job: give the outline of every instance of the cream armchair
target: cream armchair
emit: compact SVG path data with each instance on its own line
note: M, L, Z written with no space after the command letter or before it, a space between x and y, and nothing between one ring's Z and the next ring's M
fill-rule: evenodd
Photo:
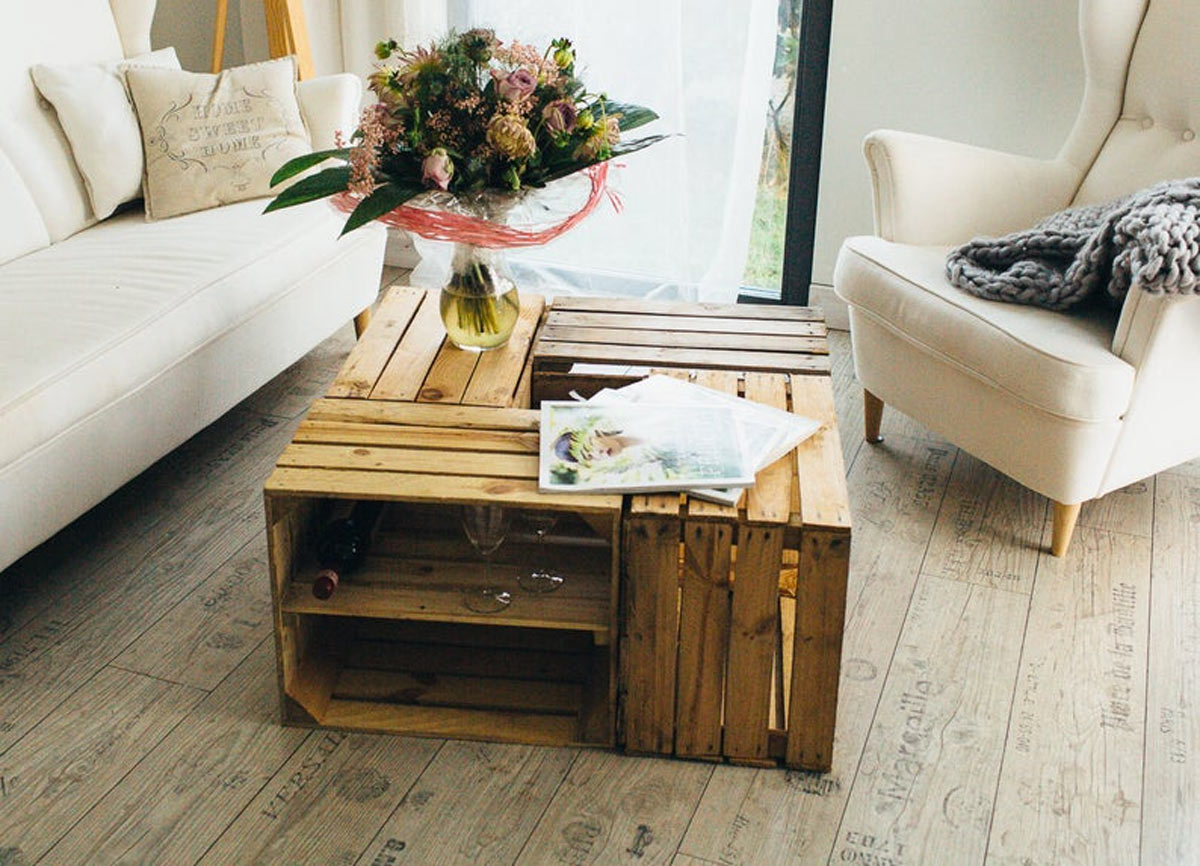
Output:
M1104 201L1164 179L1200 175L1200 68L1193 49L1200 41L1200 5L1191 0L1080 0L1080 25L1086 73L1083 104L1070 136L1054 160L1036 160L911 134L880 130L866 138L865 152L874 188L876 236L846 239L834 275L835 290L849 305L854 361L864 394L867 441L877 442L884 404L892 405L1054 503L1053 554L1065 553L1082 503L1200 454L1200 298L1152 296L1133 288L1119 313L1066 314L978 299L948 285L943 265L949 248L978 235L996 235L1031 226L1038 218L1071 205Z

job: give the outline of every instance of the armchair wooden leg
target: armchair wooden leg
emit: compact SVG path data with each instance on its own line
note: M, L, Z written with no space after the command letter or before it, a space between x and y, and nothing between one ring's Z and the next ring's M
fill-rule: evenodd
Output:
M363 333L368 327L371 317L371 307L368 306L354 317L353 319L356 338L361 337Z
M1063 504L1056 501L1053 505L1053 520L1051 554L1057 558L1065 555L1071 539L1083 503Z
M884 402L870 392L865 389L863 391L865 439L869 443L875 444L883 441L880 431Z

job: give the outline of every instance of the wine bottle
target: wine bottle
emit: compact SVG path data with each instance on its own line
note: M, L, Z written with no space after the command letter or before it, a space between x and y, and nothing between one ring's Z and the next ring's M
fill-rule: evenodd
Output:
M383 508L383 503L379 501L362 500L354 503L347 514L343 506L342 516L337 516L324 526L318 538L316 550L319 568L312 586L313 596L323 600L332 596L342 578L361 566L365 558L374 526Z

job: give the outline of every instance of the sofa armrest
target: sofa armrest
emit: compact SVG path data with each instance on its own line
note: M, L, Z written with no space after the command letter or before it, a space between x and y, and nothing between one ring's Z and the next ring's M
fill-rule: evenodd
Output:
M297 89L297 94L302 114L310 134L314 150L335 148L335 133L340 131L347 141L358 126L363 87L361 80L352 74L343 73L315 78L299 82Z
M864 151L872 179L876 233L885 240L918 245L955 245L980 235L1000 235L1031 226L1037 219L1067 206L1080 180L1078 170L1064 161L1039 160L921 135L881 129L866 136Z

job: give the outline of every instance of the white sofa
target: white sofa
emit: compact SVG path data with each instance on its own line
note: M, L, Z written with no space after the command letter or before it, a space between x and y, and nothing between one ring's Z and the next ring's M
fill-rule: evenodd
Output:
M371 227L337 239L344 217L322 201L264 216L262 199L150 223L139 208L97 223L53 107L39 97L28 70L34 63L106 61L149 52L154 0L41 0L9 5L0 34L0 569L8 565L235 405L369 305L377 294L386 233ZM334 131L354 129L362 85L352 76L333 76L300 85L301 108L316 148L332 146Z

